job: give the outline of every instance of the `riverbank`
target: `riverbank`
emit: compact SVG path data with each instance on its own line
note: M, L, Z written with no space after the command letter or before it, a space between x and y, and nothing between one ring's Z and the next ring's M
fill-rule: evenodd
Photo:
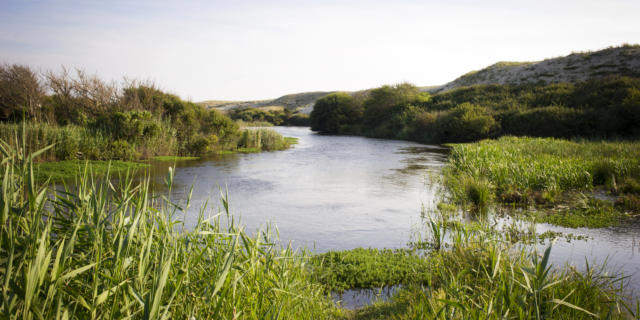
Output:
M571 228L586 227L594 228L618 225L640 215L640 142L628 141L573 141L548 138L504 137L496 140L489 140L468 144L452 144L449 163L444 172L444 182L450 195L450 201L464 206L482 209L494 204L522 208L513 212L533 217L538 221Z
M550 247L540 259L536 253L510 246L499 234L463 225L445 230L445 221L432 221L442 233L434 233L424 240L432 246L427 251L361 249L316 255L277 245L278 240L269 226L251 235L235 224L229 210L229 198L222 197L222 215L210 216L201 211L196 225L186 230L176 218L182 205L151 193L148 180L136 181L124 179L119 184L122 188L111 188L108 179L95 185L89 170L77 178L79 188L59 193L55 200L43 196L50 190L47 185L38 184L30 174L31 161L20 161L29 158L12 151L2 164L4 187L0 198L4 206L15 210L2 211L1 251L6 258L0 261L0 277L5 295L14 297L11 303L0 304L3 314L49 318L57 314L66 314L69 318L100 317L123 317L139 313L153 319L164 315L175 317L264 317L340 319L412 319L421 316L446 319L469 318L496 319L515 314L522 318L585 318L596 316L622 318L634 309L625 305L623 288L618 277L609 277L597 270L582 272L570 268L552 269L549 263ZM356 286L367 287L402 284L403 288L389 301L354 311L341 310L328 297L330 292ZM174 183L174 171L170 170L166 180L170 195ZM453 242L446 246L440 242L448 231Z
M285 150L297 143L297 139L292 137L284 137L271 129L242 129L233 148L208 150L208 147L204 146L200 156L180 156L168 154L170 150L159 151L151 148L155 140L146 140L141 144L129 144L125 141L109 142L109 138L87 128L72 125L60 126L32 122L19 124L5 123L0 123L0 139L3 143L3 148L23 149L29 152L35 152L43 150L35 160L34 173L37 181L49 179L57 181L73 178L88 167L94 174L101 175L107 173L120 173L128 171L135 171L149 167L148 161L176 162L181 161L196 160L208 154L257 153L265 151L274 151ZM154 154L159 153L164 155L152 156L148 153Z

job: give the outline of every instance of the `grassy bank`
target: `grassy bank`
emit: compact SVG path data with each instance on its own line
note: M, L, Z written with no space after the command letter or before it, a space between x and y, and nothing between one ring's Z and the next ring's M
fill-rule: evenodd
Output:
M207 209L202 208L196 227L187 231L181 224L183 204L172 203L171 198L155 196L149 185L149 179L138 182L123 180L114 185L106 181L100 184L89 175L82 176L74 189L55 193L48 186L38 184L32 175L32 158L3 144L2 178L0 228L0 282L2 286L0 313L12 318L35 319L139 318L146 319L170 318L183 319L267 319L331 318L335 311L320 285L315 285L305 264L308 259L307 253L276 245L269 228L249 236L228 214L229 206L226 197L222 198L221 214L209 215ZM168 171L167 184L170 190L173 183L172 171Z
M390 319L440 318L444 319L553 318L580 319L594 316L620 318L635 311L625 305L619 278L608 276L600 270L550 269L547 250L542 259L535 253L514 246L499 233L481 226L469 227L462 224L448 224L444 219L432 221L431 232L417 249L395 250L359 249L315 255L280 246L268 227L250 235L229 216L229 203L224 195L217 214L209 215L203 207L194 228L185 229L181 220L186 203L174 203L170 197L153 194L149 180L120 179L117 183L95 179L85 171L74 188L58 192L34 180L32 157L3 143L2 186L0 193L0 253L1 313L16 318L115 318L328 319ZM357 287L375 287L402 283L401 292L390 301L352 312L337 309L328 298L330 292ZM173 172L170 168L166 181L170 193L173 183ZM443 245L445 234L454 240L450 245Z
M549 138L504 137L496 140L486 140L471 144L453 144L449 160L449 164L444 171L444 180L454 202L482 207L494 202L518 205L535 205L540 209L533 213L539 220L561 225L598 227L615 224L628 216L640 213L640 207L636 205L640 190L636 188L640 177L640 142L569 141ZM593 195L593 191L600 191L616 201L597 200Z
M102 176L108 173L113 174L117 174L129 171L131 172L148 167L150 165L141 163L115 160L111 161L107 161L89 160L85 161L81 160L68 160L64 161L39 163L34 165L34 176L37 181L44 181L48 179L52 181L59 181L65 179L70 179L77 176L85 170L90 170L91 174L98 176Z
M152 158L152 159L156 161L168 162L185 161L197 160L201 158L200 157L182 156L156 156Z
M393 252L389 250L361 249L322 255L315 258L315 262L331 271L331 276L323 279L324 283L339 289L344 284L359 287L379 287L383 285L403 285L388 302L380 302L345 314L344 319L582 319L607 318L620 319L633 318L638 312L638 306L629 305L625 302L623 277L608 274L605 268L588 267L583 271L570 266L553 266L548 262L552 247L548 247L542 252L532 251L510 241L508 234L491 229L485 224L469 226L462 224L449 224L444 217L432 221L437 227L430 230L421 246L432 248L425 251L409 251ZM451 240L445 246L440 242L446 235Z

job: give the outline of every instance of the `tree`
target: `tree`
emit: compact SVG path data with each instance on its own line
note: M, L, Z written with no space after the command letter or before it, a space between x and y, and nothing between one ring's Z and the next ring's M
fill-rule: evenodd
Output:
M430 98L429 94L421 92L418 87L408 83L404 83L392 86L386 85L375 89L370 92L368 97L364 102L364 125L371 129L376 127L387 120L393 108L402 107L409 105L420 106L424 105Z
M23 114L27 117L39 119L40 115L39 111L42 99L44 96L44 89L40 80L36 74L27 66L14 64L0 66L0 120L21 119Z
M340 92L328 95L316 101L314 108L310 115L311 129L319 132L323 134L334 134L345 133L350 130L349 126L357 124L360 120L362 116L362 109L349 94Z

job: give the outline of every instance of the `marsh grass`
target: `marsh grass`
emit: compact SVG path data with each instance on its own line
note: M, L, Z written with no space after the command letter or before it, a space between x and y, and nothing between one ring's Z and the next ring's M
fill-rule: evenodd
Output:
M116 140L98 130L93 130L83 126L71 125L60 126L41 122L25 122L21 123L0 123L0 139L15 149L24 148L27 154L44 148L48 146L53 145L34 160L38 162L49 161L76 160L111 160L115 159L128 160L148 159L155 155L161 155L176 154L178 149L176 138L166 123L159 126L158 134L154 137L142 139L133 143L122 140Z
M287 139L275 131L270 129L245 129L242 133L241 137L238 143L238 150L251 150L270 151L283 150L289 148L293 141Z
M200 158L201 157L187 156L155 156L151 159L155 161L169 162L184 161L199 160Z
M148 164L126 161L115 160L111 161L93 160L64 160L66 161L48 162L34 164L34 177L36 181L44 181L49 179L53 182L58 182L65 179L72 179L83 173L85 166L91 167L91 173L96 176L103 176L107 174L126 173L128 170L132 172L149 167Z
M507 190L516 190L526 195L534 191L546 191L554 193L571 190L589 190L598 185L605 185L611 178L620 181L628 177L640 177L640 142L608 142L572 141L548 138L504 137L496 140L486 140L471 144L458 144L452 145L450 164L445 173L452 177L464 176L476 179L484 178L490 181L499 195Z
M332 251L314 256L311 263L318 281L326 286L328 291L337 292L342 292L347 289L372 289L412 282L418 282L426 277L428 262L411 250L405 249L371 249L357 248L352 250L338 251Z
M605 205L597 201L587 201L591 208L578 207L579 203L565 201L569 193L583 192L588 193L595 189L607 191L615 195L621 192L633 194L622 198L632 198L637 190L634 186L640 175L640 142L610 142L572 141L548 138L504 137L496 140L486 140L470 144L453 144L449 159L449 163L443 172L445 185L454 203L469 203L477 207L483 207L494 199L501 203L525 206L532 204L549 210L537 213L540 221L565 226L576 226L599 227L615 225L627 217L639 213L632 205L626 205L621 199L620 206ZM632 214L630 215L619 209L623 207ZM571 210L561 209L568 206Z
M571 266L555 267L550 263L551 245L542 252L533 251L507 241L504 234L491 229L486 225L469 226L464 224L453 224L448 230L450 242L446 249L428 251L424 257L422 277L403 283L402 289L388 302L378 303L353 312L344 318L351 319L592 319L599 318L618 319L635 318L638 308L625 303L624 277L607 273L605 266L595 268L588 264L583 271ZM440 225L448 225L444 220Z
M0 313L9 319L211 319L329 319L334 310L322 287L314 283L306 266L307 254L288 247L279 247L269 228L249 234L229 216L229 205L226 195L222 195L220 212L209 215L206 207L201 209L194 228L187 230L179 219L190 202L176 203L168 196L154 194L149 179L135 180L125 174L117 180L95 179L91 166L86 166L73 188L55 189L35 181L33 159L49 151L50 147L29 154L0 141L2 183L0 195ZM169 169L165 182L170 191L173 184L173 170Z

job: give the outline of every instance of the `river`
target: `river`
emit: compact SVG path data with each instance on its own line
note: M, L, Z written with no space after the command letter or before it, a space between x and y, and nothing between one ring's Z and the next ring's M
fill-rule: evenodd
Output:
M316 252L322 252L360 247L385 248L405 247L422 228L421 212L423 207L430 208L435 204L437 184L434 180L446 162L447 152L445 148L403 141L384 140L349 136L324 136L315 134L305 127L274 127L283 135L299 138L299 143L289 150L254 154L237 154L177 163L173 196L179 199L188 193L190 186L194 186L191 206L184 218L187 226L194 224L199 210L206 203L214 214L220 207L220 191L228 190L231 211L250 232L269 224L278 228L280 240L296 247L305 247ZM570 263L584 269L586 260L591 264L607 263L608 269L628 276L629 288L638 296L640 289L640 225L636 223L614 228L592 229L570 229L541 224L537 226L538 233L550 230L586 236L587 240L557 240L552 249L552 262L556 265ZM153 170L159 183L166 174L168 163L154 163Z

